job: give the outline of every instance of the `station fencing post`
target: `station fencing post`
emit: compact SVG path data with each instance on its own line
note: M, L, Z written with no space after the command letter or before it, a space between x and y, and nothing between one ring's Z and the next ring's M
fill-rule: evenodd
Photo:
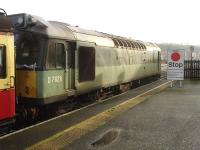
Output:
M193 76L193 64L192 55L194 51L194 46L190 46L190 55L191 53L190 57L191 55L190 60L190 77L192 80Z

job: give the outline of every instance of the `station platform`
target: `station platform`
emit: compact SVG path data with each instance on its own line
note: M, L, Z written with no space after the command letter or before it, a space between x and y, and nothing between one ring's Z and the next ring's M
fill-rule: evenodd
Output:
M87 107L61 116L43 123L0 138L0 150L37 149L70 149L74 150L99 149L182 149L198 149L200 145L199 137L200 137L198 126L200 122L200 81L191 81L187 80L183 82L183 87L179 89L178 84L174 87L170 88L170 82L169 82L163 80L156 83L147 85L136 89L131 90L123 94L113 97L108 100L97 103Z
M127 150L150 149L189 150L198 150L200 147L200 131L199 127L200 123L200 81L188 81L183 81L183 87L179 88L177 83L175 87L168 87L163 91L151 97L146 101L127 111L114 119L103 126L81 138L72 144L67 146L63 147L63 149L77 149L81 150L90 149L96 148L121 150L122 149ZM106 145L106 143L109 143L109 138L115 139L112 143ZM116 138L112 137L116 135Z

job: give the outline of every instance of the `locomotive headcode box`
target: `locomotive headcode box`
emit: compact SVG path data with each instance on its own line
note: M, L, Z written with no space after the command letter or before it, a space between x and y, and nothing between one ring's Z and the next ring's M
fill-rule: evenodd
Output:
M168 50L167 53L167 80L184 80L184 65L185 51L182 49L178 50Z

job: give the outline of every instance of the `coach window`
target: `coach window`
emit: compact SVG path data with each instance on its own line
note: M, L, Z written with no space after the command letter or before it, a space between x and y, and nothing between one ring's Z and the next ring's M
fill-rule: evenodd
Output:
M0 46L0 78L5 78L6 76L6 47L4 46Z

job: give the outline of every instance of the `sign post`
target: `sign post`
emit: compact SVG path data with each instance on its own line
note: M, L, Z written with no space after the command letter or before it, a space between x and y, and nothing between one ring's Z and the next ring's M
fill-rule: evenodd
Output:
M182 87L182 80L184 80L184 65L185 51L182 49L178 49L180 50L168 50L167 59L168 57L167 62L167 80L178 80L180 83L180 87Z

